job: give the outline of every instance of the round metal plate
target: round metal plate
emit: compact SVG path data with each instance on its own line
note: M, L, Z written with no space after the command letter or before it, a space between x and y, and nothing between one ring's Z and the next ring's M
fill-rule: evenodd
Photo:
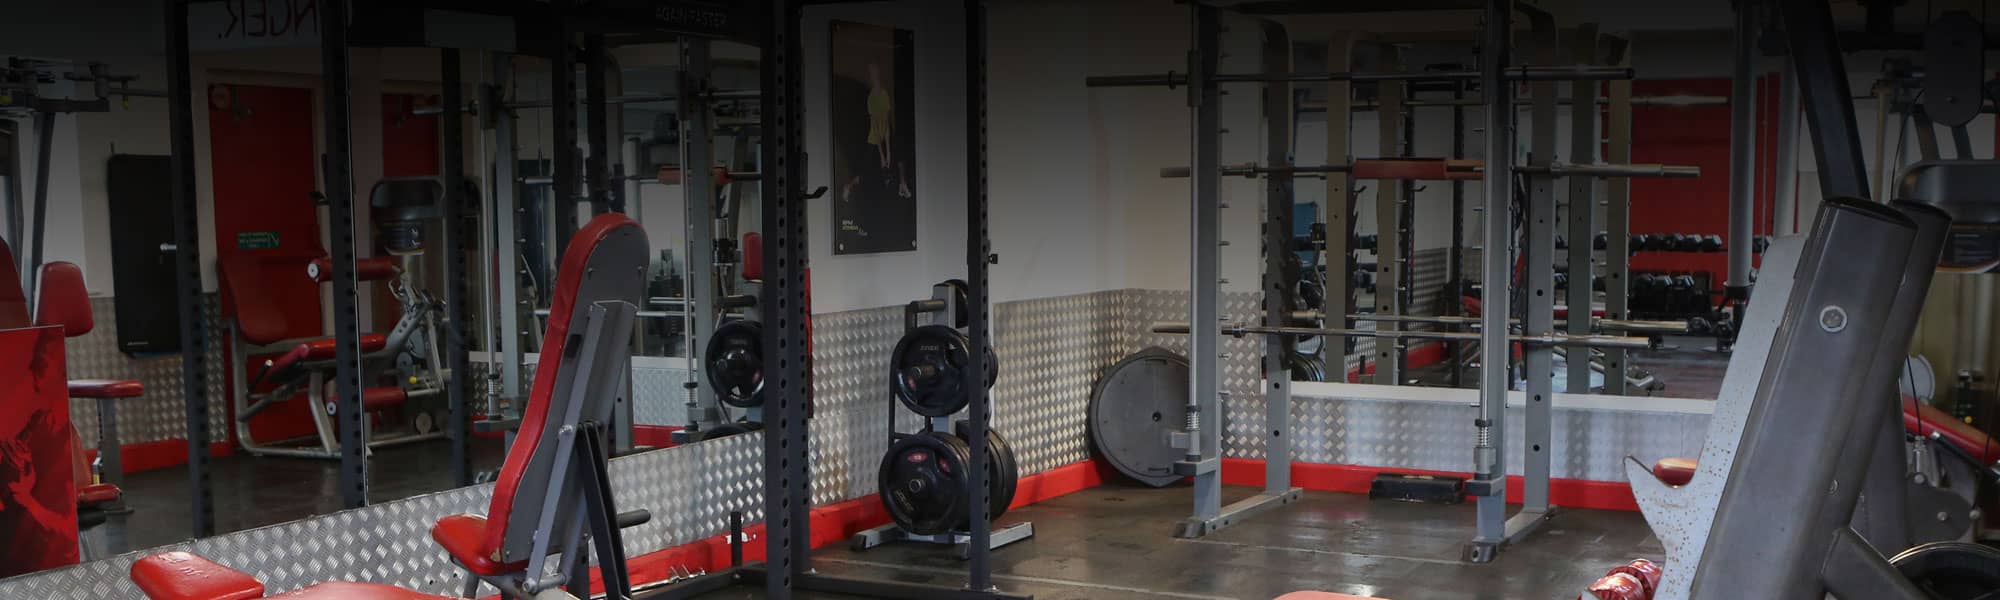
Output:
M913 412L926 417L941 417L953 414L966 406L970 396L964 388L964 370L970 359L967 350L969 346L965 335L952 328L940 325L927 325L911 330L900 339L892 355L890 379L892 393ZM987 362L986 385L990 388L997 373L997 358Z
M997 520L1008 511L1016 493L1020 474L1014 450L994 429L989 428L987 432L987 470L989 492L992 502L989 506L989 521ZM964 440L968 438L969 422L957 421L954 430L957 438Z
M761 393L764 381L762 375L762 328L759 322L747 320L736 320L720 326L710 335L703 357L705 364L704 372L718 399L727 404L742 408L761 406L763 399Z
M1185 428L1187 401L1189 397L1189 366L1184 357L1162 348L1152 347L1129 356L1113 366L1097 384L1090 399L1088 427L1094 446L1117 470L1138 481L1154 487L1165 487L1183 478L1172 473L1172 465L1183 458L1185 453L1169 444L1168 433Z
M969 461L969 447L956 437L948 434L930 432L905 437L898 441L884 457L878 472L880 496L893 521L906 532L924 535L944 533L966 522L967 505L965 494L967 481L964 467Z
M1934 542L1917 546L1895 556L1890 561L1900 573L1932 598L1938 600L1969 600L1992 597L1994 590L2000 590L2000 550L1978 544L1957 542Z

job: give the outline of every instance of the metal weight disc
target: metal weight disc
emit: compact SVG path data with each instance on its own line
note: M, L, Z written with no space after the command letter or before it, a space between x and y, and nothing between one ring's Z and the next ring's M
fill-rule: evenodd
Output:
M1095 386L1088 408L1088 427L1094 447L1119 471L1139 482L1155 487L1164 487L1183 479L1172 472L1173 464L1184 458L1185 452L1169 445L1168 434L1185 428L1190 371L1188 362L1179 355L1162 348L1151 347L1127 357L1111 367Z
M967 510L965 465L969 462L969 447L955 436L935 432L907 436L898 441L884 457L878 473L880 496L892 520L905 531L922 535L941 534L965 523Z
M763 372L762 329L760 322L738 319L722 325L712 332L704 352L705 374L718 399L732 406L748 408L762 405Z
M892 392L904 405L917 414L928 417L941 417L951 415L967 405L970 395L964 388L964 370L969 360L966 337L954 329L940 325L928 325L911 330L900 339L892 355L890 380Z
M957 310L950 318L955 328L964 328L968 326L970 320L969 316L971 311L969 304L969 286L964 280L956 279L950 279L942 283L951 288Z
M1895 556L1890 561L1904 577L1934 600L1969 600L1995 597L1995 590L2000 590L2000 550L1979 544L1956 542L1934 542L1917 546Z
M989 521L997 520L1009 510L1017 490L1020 473L1014 451L993 428L987 430L987 471L989 492L992 502L989 506ZM954 429L957 439L964 440L969 437L969 422L956 421Z

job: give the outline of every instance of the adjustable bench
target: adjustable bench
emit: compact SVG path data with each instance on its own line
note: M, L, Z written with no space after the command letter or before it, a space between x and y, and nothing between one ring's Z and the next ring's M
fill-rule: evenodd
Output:
M629 371L630 334L637 307L644 300L649 243L638 224L620 213L598 215L571 239L558 272L544 350L522 416L522 424L498 476L486 515L458 514L438 520L430 533L454 562L474 575L464 593L471 597L482 580L511 598L544 598L565 586L576 597L588 597L590 583L583 540L586 532L593 543L604 588L630 594L619 530L650 519L645 510L619 514L612 499L608 471L607 427ZM131 577L152 600L208 598L244 599L265 597L262 584L252 577L182 551L143 558L132 566ZM421 600L446 598L377 584L325 583L273 597L291 600L330 598ZM552 554L565 558L552 575L547 561Z
M1975 428L1924 402L1914 401L1906 397L1903 403L1903 422L1906 433L1921 439L1935 439L1949 445L1951 450L1967 458L1982 468L1990 468L2000 463L2000 441ZM1657 460L1652 469L1653 475L1663 483L1672 486L1686 485L1692 478L1698 466L1696 458L1672 457Z

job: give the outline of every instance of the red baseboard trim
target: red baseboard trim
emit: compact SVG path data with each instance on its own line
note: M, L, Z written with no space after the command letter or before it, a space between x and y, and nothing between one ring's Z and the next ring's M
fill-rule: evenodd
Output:
M1416 346L1405 353L1405 368L1421 368L1442 362L1445 358L1445 344L1437 343L1429 343ZM1376 369L1376 362L1367 362L1358 368L1347 370L1346 381L1350 383L1361 383L1360 378L1364 375L1372 375Z
M1291 472L1293 485L1308 490L1366 494L1374 477L1384 473L1459 477L1470 477L1470 473L1385 468L1349 465L1294 463ZM1567 507L1637 512L1639 508L1628 483L1566 479L1552 479L1550 483L1551 503ZM1224 458L1222 463L1224 485L1261 486L1265 485L1265 464L1264 460ZM1508 476L1507 502L1522 503L1523 482L1521 476Z
M719 571L730 567L730 547L727 533L627 559L631 582L638 584L660 581L691 571ZM813 509L810 514L811 547L815 549L845 541L858 532L888 523L890 519L877 495L869 495ZM1095 487L1117 473L1097 459L1070 464L1021 478L1012 506L1016 508ZM761 523L743 528L748 541L742 547L744 562L764 561L765 555L765 526ZM593 593L603 592L593 570ZM482 600L497 600L497 595Z
M672 434L685 428L681 426L634 424L633 429L633 440L635 445L640 446L658 448L667 448L677 446L672 440Z

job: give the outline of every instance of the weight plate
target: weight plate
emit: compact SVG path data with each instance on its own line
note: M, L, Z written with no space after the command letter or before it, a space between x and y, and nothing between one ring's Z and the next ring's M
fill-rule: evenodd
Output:
M703 432L700 441L706 441L755 431L759 431L763 428L760 423L752 422L741 422L739 423L727 423L716 426Z
M993 428L987 430L987 471L989 492L992 502L989 506L990 521L997 520L1008 511L1014 498L1020 474L1014 451ZM956 421L954 429L956 437L962 440L968 439L969 421Z
M1995 590L2000 590L2000 550L1979 544L1958 542L1934 542L1917 546L1895 556L1890 561L1904 577L1934 600L1969 600L1994 597Z
M760 322L748 320L735 320L720 326L711 335L705 347L705 374L718 399L729 405L743 408L760 407L764 403L761 393L764 381L762 375L762 328Z
M913 412L926 417L941 417L951 415L966 406L970 395L963 387L965 365L970 361L966 336L954 329L940 325L927 325L909 331L898 342L891 357L891 393ZM997 374L997 359L988 361L986 385L990 388Z
M969 461L969 447L961 440L949 434L928 432L923 434L906 436L894 444L884 457L878 473L880 496L893 521L906 532L924 535L944 533L966 522L967 504L965 493L967 481L964 467Z
M1172 471L1173 464L1184 458L1185 452L1169 445L1168 433L1184 429L1189 388L1189 365L1184 358L1163 348L1151 347L1129 356L1112 366L1095 386L1088 408L1088 427L1093 445L1116 469L1135 480L1153 487L1164 487L1183 479Z
M1287 357L1287 365L1290 372L1290 376L1293 381L1310 381L1317 382L1326 380L1326 375L1323 363L1317 356L1301 353L1290 353Z

